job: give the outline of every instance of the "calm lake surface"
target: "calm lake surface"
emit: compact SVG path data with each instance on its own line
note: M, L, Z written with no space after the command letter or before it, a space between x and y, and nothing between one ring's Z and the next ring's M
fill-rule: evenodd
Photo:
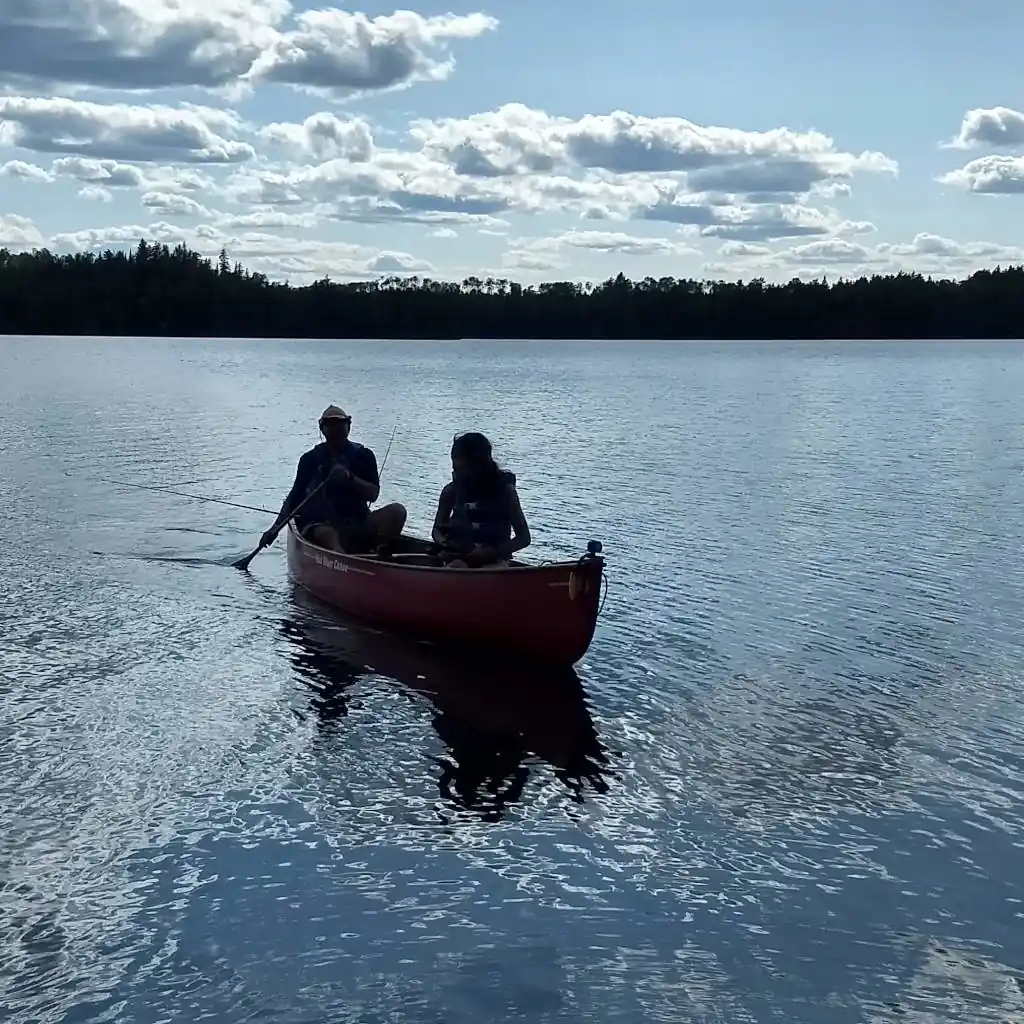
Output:
M1024 344L458 344L0 339L0 1017L10 1022L402 1022L568 1021L1009 1022L1024 1013ZM228 567L270 523L267 515L95 482L98 477L179 488L276 509L329 401L355 414L354 436L383 454L396 423L381 499L407 502L412 530L427 531L455 431L484 429L518 479L538 558L577 554L599 537L609 558L610 593L593 647L574 678L514 677L502 660L475 666L345 624L289 586L280 541L244 575Z

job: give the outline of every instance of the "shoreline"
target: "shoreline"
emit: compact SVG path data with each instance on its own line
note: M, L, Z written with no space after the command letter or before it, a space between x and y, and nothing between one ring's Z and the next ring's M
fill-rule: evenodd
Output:
M18 337L188 338L460 343L531 342L795 342L1024 340L1024 265L978 270L963 279L933 278L910 272L852 279L731 282L649 277L635 282L621 273L598 284L566 281L527 285L504 279L467 277L460 283L413 276L340 283L325 277L304 287L278 282L230 261L225 251L216 262L182 244L173 249L141 240L135 249L57 256L45 250L16 254L0 249L0 335Z
M693 346L752 345L800 345L813 346L825 344L860 345L886 343L911 344L1011 344L1024 342L1024 336L904 336L848 337L832 336L792 338L778 337L625 338L539 337L494 337L460 338L406 337L389 336L373 337L257 335L174 334L54 334L41 332L33 334L20 333L0 334L0 341L18 342L53 341L120 341L124 342L187 341L239 343L271 342L384 345L388 344L459 345L663 345Z

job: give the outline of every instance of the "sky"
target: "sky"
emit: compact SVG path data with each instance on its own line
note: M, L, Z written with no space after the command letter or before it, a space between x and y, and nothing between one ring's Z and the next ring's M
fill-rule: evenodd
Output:
M1024 260L1024 78L1019 74L1024 5L1008 0L792 0L692 3L687 0L496 0L399 9L369 2L355 9L305 0L0 0L0 247L76 252L133 246L140 237L228 255L254 271L298 284L409 275L449 279L498 277L533 284L548 280L602 280L611 276L786 280L912 271L951 277Z

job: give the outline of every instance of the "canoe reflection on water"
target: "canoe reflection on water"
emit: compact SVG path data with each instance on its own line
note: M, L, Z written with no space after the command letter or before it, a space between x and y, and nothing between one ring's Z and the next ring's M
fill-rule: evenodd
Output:
M345 619L296 585L292 594L292 614L281 621L281 633L294 646L290 660L311 694L309 703L322 729L329 730L347 715L350 689L360 678L377 675L391 679L431 702L434 709L432 726L448 750L440 759L439 787L442 799L491 821L500 819L509 805L519 802L531 773L530 760L547 762L576 803L584 802L587 792L605 793L614 773L591 716L582 682L573 668L542 666L510 660L505 654L484 661L480 655L456 655L452 650L401 637Z

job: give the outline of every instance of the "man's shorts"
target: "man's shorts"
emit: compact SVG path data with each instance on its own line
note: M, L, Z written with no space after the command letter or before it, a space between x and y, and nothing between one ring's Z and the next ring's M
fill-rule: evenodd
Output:
M341 522L330 522L316 521L305 524L300 531L305 539L310 540L312 532L321 527L332 527L336 532L344 552L350 554L365 554L375 550L379 542L379 538L370 523L349 520Z

